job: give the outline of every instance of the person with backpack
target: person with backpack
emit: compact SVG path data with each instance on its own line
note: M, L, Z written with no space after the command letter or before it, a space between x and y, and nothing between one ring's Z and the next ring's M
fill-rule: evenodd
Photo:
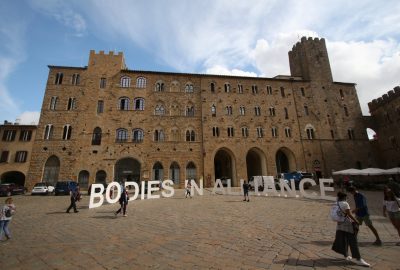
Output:
M11 239L11 234L8 228L10 222L16 210L16 208L14 204L13 203L13 199L8 197L5 201L5 205L1 208L0 213L0 241L3 241L3 232L7 240Z
M347 189L349 193L350 193L354 196L355 206L356 208L351 212L355 214L357 219L361 226L362 225L364 221L365 223L373 233L376 238L376 241L372 245L381 246L382 242L377 231L373 225L369 215L366 198L364 194L360 193L355 187L352 186Z
M383 213L384 218L388 215L391 222L397 231L400 238L400 198L397 198L394 193L390 188L386 187L385 186L384 192ZM396 245L396 246L400 246L400 242L399 241Z
M127 188L123 188L119 199L120 207L115 213L115 217L116 216L122 211L123 215L123 217L125 217L127 216L126 212L127 206L129 199Z
M343 255L347 261L352 261L353 258L356 258L355 263L359 265L369 267L370 265L366 261L362 259L360 253L357 238L357 226L359 224L356 218L352 215L349 204L346 200L347 198L347 194L339 191L337 194L337 202L338 210L342 213L343 219L337 222L336 233L334 242L332 246L332 250L338 253ZM348 250L349 246L351 251L352 257L348 255Z
M242 201L246 201L246 199L248 203L249 201L249 185L245 180L243 184L244 200Z

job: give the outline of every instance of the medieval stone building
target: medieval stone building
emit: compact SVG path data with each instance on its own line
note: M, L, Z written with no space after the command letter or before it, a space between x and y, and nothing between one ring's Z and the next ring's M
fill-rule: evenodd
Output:
M334 82L324 39L302 38L289 53L291 75L279 75L274 78L195 74L132 70L126 67L122 53L116 54L90 51L88 67L49 66L49 74L27 180L28 187L39 181L54 182L58 180L71 179L78 181L83 188L94 182L109 182L113 180L141 181L155 179L172 179L177 186L182 187L185 179L203 179L206 186L212 185L216 178L229 178L236 187L241 179L247 179L255 175L276 175L281 172L299 170L313 172L319 176L329 176L333 170L370 165L374 163L354 83Z
M395 88L379 98L373 100L368 104L371 115L368 124L369 127L373 129L376 133L373 143L373 147L378 165L381 168L390 169L388 168L400 167L400 87L396 86Z

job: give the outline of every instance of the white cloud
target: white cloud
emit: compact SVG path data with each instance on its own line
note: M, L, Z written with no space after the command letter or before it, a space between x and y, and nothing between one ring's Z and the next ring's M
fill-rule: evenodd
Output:
M252 72L245 71L237 69L231 69L231 70L226 67L218 65L206 69L205 73L209 74L220 75L227 75L238 76L253 77L257 77L258 75L256 73Z
M78 37L82 36L86 33L87 27L86 22L82 15L75 11L76 9L65 1L59 0L30 0L30 4L32 8L50 17L52 17L61 24L73 30L74 30L74 35Z
M36 125L39 123L40 113L41 112L35 111L26 111L17 117L15 121L20 123L21 124L25 124L29 125L33 124Z

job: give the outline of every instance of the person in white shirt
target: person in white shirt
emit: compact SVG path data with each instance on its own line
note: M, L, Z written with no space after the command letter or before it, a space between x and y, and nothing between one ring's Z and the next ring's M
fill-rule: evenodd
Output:
M8 228L8 226L12 218L12 215L15 213L16 209L15 204L14 206L12 198L7 198L5 201L5 205L1 208L0 213L0 240L2 240L3 236L3 232L7 240L11 239L11 234Z
M396 197L394 193L390 188L386 187L384 190L383 212L383 216L389 216L389 218L391 222L397 231L400 238L400 199ZM400 242L399 242L395 245L400 246Z
M332 246L332 250L344 256L346 261L350 261L354 258L356 259L354 262L359 265L368 267L371 265L361 258L361 257L358 245L357 236L357 226L353 225L359 225L358 220L351 214L350 207L347 201L347 194L343 192L337 192L337 202L340 209L345 217L343 222L337 222L336 233L334 242ZM351 251L352 257L348 255L348 250L349 246Z

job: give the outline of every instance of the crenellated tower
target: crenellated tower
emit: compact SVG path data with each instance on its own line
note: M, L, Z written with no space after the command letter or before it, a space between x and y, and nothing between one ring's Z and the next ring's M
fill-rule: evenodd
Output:
M291 75L294 76L299 76L306 80L326 81L331 82L333 81L331 69L327 50L324 38L310 38L302 37L300 42L293 46L292 50L288 52L289 56L289 60Z

